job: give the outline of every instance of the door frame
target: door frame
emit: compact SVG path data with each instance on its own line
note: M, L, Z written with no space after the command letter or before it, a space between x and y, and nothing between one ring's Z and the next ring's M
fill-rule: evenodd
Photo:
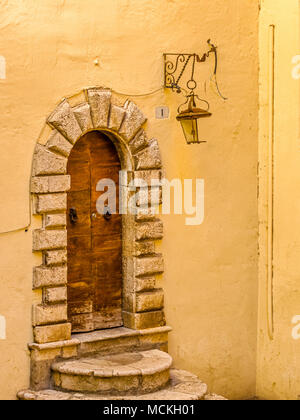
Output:
M67 192L70 187L70 176L66 174L68 157L76 141L90 131L101 131L113 142L119 155L123 175L122 186L123 200L127 201L134 192L130 191L129 182L142 180L147 182L151 181L161 189L162 169L161 158L157 139L149 140L143 128L146 119L141 110L132 102L127 100L123 106L119 105L119 99L113 96L111 90L100 88L91 88L83 91L81 96L76 94L77 103L64 99L47 119L46 127L36 145L33 158L31 189L33 196L33 214L42 216L42 227L33 231L33 252L38 253L42 256L42 264L33 268L33 290L42 290L42 302L33 305L33 330L35 342L40 344L71 339L71 326L67 321L67 240L66 217ZM122 314L125 327L137 330L165 326L162 290L155 287L155 277L163 273L163 256L155 252L155 241L162 239L163 233L162 223L155 214L143 214L141 207L137 215L127 214L122 215L122 261L123 279Z

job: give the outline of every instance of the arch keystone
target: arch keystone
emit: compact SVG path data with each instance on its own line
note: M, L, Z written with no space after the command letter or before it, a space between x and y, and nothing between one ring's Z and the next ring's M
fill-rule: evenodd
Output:
M91 113L94 129L108 128L108 122L111 99L112 94L110 90L101 88L91 88L87 90L87 95L89 103L91 109Z

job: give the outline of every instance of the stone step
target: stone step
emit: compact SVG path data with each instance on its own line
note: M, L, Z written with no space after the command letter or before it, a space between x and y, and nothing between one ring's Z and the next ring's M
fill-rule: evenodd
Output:
M129 393L140 394L154 392L166 386L169 380L169 373L172 362L171 356L166 353L159 350L150 350L148 351L126 353L104 356L96 355L89 357L54 363L52 366L54 385L56 389L67 391L84 392L88 392L115 395L113 394L125 395Z
M105 355L109 353L123 353L131 351L148 350L156 348L163 351L167 351L168 341L168 334L171 330L171 328L166 326L143 330L134 330L122 327L79 334L75 334L71 337L79 342L78 351L78 356L84 356L89 354L96 353Z
M165 389L154 392L141 395L129 395L124 396L108 395L104 395L92 393L65 392L48 389L40 391L25 390L18 393L18 398L21 400L146 400L150 401L159 400L171 401L180 400L204 400L207 394L207 385L199 380L197 376L185 371L170 369L170 381L168 385Z

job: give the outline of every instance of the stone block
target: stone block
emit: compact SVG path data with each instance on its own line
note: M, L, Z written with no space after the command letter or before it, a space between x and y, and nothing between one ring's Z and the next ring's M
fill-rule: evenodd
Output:
M44 175L66 174L67 168L67 159L51 152L43 146L37 143L35 150L33 160L33 176Z
M153 207L157 206L162 203L162 188L158 187L153 187L151 188L140 188L137 194L136 205L139 207L145 207L147 208L148 206Z
M140 223L136 223L135 236L137 241L138 240L158 240L163 238L163 225L162 221L158 220L154 221L152 221Z
M54 194L50 194L38 195L36 201L36 213L39 214L61 211L65 211L67 207L67 194L63 193L52 193Z
M74 144L82 135L82 131L72 110L67 100L63 100L49 117L47 121L52 126L58 130L61 134Z
M33 310L33 326L39 326L43 325L61 323L67 321L67 304L61 304L59 305L34 305Z
M134 157L135 165L135 169L137 170L156 169L160 169L162 165L161 161L161 157L157 140L153 139L149 144L150 145L146 148L137 153Z
M67 250L54 250L52 251L46 251L45 254L45 264L48 266L67 263Z
M65 324L60 324L45 326L35 327L34 330L34 339L36 343L41 344L59 341L68 340L71 338L71 324L69 323L63 323Z
M31 192L36 194L41 193L41 194L61 192L66 192L70 189L71 183L71 177L68 175L52 175L54 176L32 177L31 186Z
M52 286L65 285L67 282L67 266L55 267L46 267L40 266L42 267L34 267L33 284L33 288L36 289L44 287Z
M143 257L135 258L135 268L136 276L146 276L148 275L161 273L164 271L164 267L163 258L160 254L155 256L149 257Z
M72 109L81 129L84 134L88 131L93 129L93 125L91 115L90 106L88 103L84 103L72 108Z
M123 316L124 324L127 328L138 329L145 329L163 326L165 325L165 317L163 311L154 311L150 312L138 313L123 312Z
M157 212L155 207L150 208L138 207L137 210L135 217L135 218L137 222L148 221L152 221L156 219L156 214Z
M96 88L92 88L87 90L87 94L89 103L91 110L91 114L94 128L97 129L104 128L108 128L108 121L111 99L111 91L107 89Z
M37 251L48 250L59 248L65 248L67 245L67 230L48 230L40 229L33 231L33 251Z
M66 302L67 300L67 287L54 287L52 288L48 288L44 289L43 298L44 302L49 304Z
M156 290L137 294L136 299L136 311L138 312L142 312L158 310L163 308L164 304L164 294L162 289L158 289Z
M46 214L44 217L44 227L47 229L61 227L65 227L67 222L66 215L67 214Z
M156 187L160 187L162 182L162 171L160 170L153 170L149 169L151 170L146 170L134 171L133 173L134 179L135 180L138 186L139 180L146 182L149 187L153 186Z
M155 276L150 276L152 277L146 277L136 278L135 288L136 292L140 292L152 290L155 288L156 282Z
M49 388L50 387L51 379L51 364L54 360L48 360L40 361L32 360L31 363L31 369L30 386L31 390L36 390L36 391Z
M155 253L155 246L154 242L148 241L144 241L140 242L136 242L135 245L135 256L137 256L153 254Z

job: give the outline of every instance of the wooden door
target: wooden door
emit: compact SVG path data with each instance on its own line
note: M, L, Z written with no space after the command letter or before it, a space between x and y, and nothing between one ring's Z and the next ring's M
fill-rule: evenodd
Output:
M118 154L112 142L104 134L97 132L91 132L82 137L75 145L70 155L68 163L68 172L71 176L71 189L68 194L67 226L68 232L68 316L71 323L73 332L81 332L122 326L122 320L121 308L122 302L122 226L121 215L114 213L108 221L97 212L96 205L97 200L102 193L95 190L100 179L108 178L114 181L116 185L116 207L118 212L119 200L119 173L121 169ZM70 215L73 211L73 221Z

